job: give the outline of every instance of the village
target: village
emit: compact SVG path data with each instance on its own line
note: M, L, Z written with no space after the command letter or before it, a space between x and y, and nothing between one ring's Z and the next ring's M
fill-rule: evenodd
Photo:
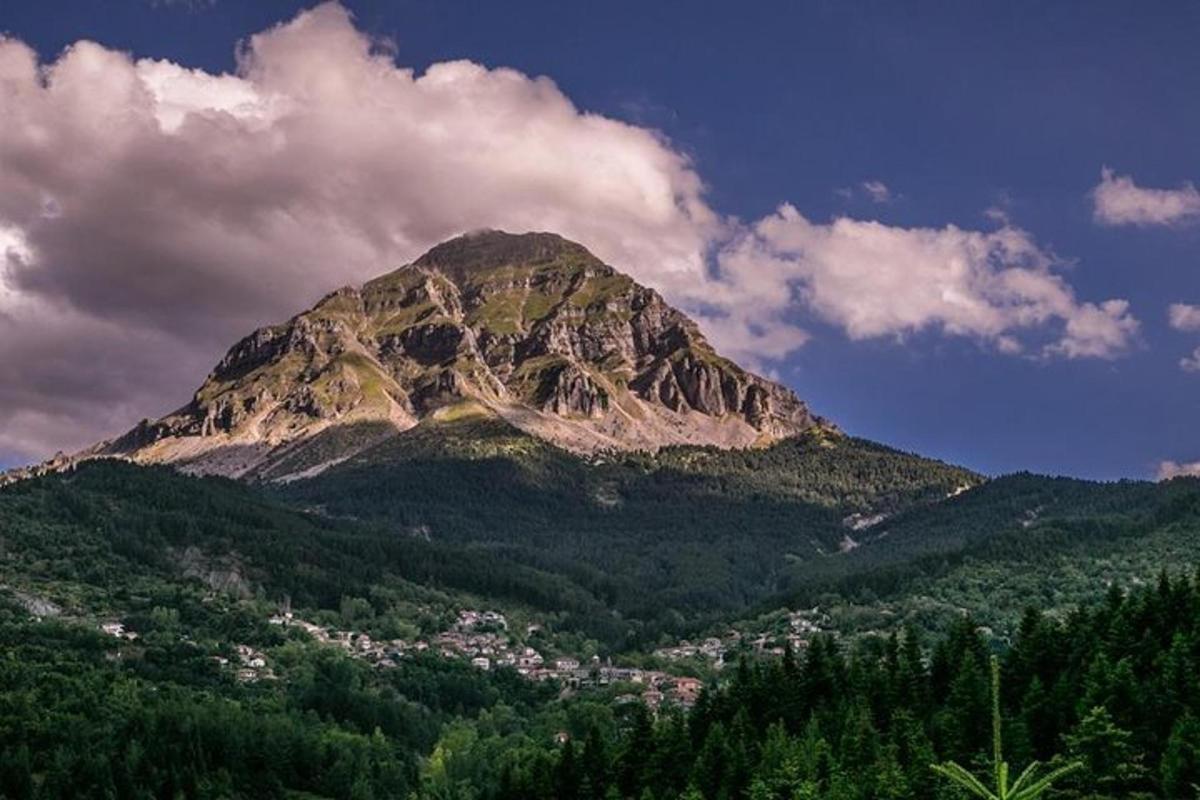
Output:
M475 668L486 671L508 667L531 681L558 681L566 692L583 689L601 688L623 683L642 687L639 698L653 709L667 702L690 708L695 702L704 683L697 677L671 675L663 671L613 665L611 661L593 657L585 662L573 657L547 658L533 647L518 645L508 633L508 620L500 612L463 609L451 628L425 640L376 640L364 633L324 627L294 616L290 611L269 618L270 624L302 629L317 642L340 648L352 657L365 660L380 668L396 667L399 660L420 653L430 653L446 658L466 660ZM260 676L244 676L240 670L238 679L255 680ZM636 699L632 694L620 699ZM264 661L259 669L268 669Z
M710 637L698 642L682 641L673 646L657 649L653 652L657 658L668 661L700 660L707 663L716 671L724 667L728 653L749 651L758 655L781 656L789 646L795 654L805 649L813 636L831 628L830 618L818 608L788 612L786 620L786 631L782 633L760 632L753 637L732 627L723 637Z
M450 628L426 639L373 639L369 634L316 624L285 610L268 617L271 625L303 631L316 643L340 649L353 658L361 659L380 669L395 668L402 659L425 653L469 662L474 668L486 671L509 668L530 681L556 681L565 692L616 687L628 689L616 698L619 703L641 701L653 711L666 704L689 708L694 705L704 684L699 677L673 674L662 670L615 664L596 655L586 660L569 656L547 657L533 647L520 643L510 633L506 615L494 610L462 609ZM748 635L733 628L720 637L709 637L695 643L687 640L653 651L656 661L685 662L716 672L722 669L733 652L780 656L788 646L797 653L805 648L812 636L828 628L829 620L818 608L788 612L785 632ZM237 680L246 683L276 679L266 653L244 644L234 646L236 660L220 656L212 657L221 668L233 670ZM101 624L101 631L113 637L131 641L139 636L118 621ZM525 630L527 636L541 629L536 623Z

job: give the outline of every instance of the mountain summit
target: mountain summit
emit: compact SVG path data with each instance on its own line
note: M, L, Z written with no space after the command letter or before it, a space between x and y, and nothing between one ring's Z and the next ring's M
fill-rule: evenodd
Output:
M90 454L125 456L137 461L175 463L190 471L270 479L305 477L411 427L475 415L490 416L571 451L586 453L618 449L652 449L671 444L700 444L731 448L770 443L822 424L789 389L748 372L715 352L690 318L667 304L660 295L600 261L584 247L552 233L512 234L490 230L464 235L436 246L414 262L356 288L342 288L283 324L261 328L234 345L185 407L157 421L145 421L121 438L94 448Z

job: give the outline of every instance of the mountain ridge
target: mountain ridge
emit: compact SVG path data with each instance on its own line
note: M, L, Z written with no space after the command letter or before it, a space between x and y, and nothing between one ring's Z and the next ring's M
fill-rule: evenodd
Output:
M419 424L435 424L446 415L479 414L495 417L523 432L580 455L688 444L736 448L766 445L814 428L834 429L787 388L749 372L717 353L689 317L667 304L660 295L599 260L583 246L551 233L513 234L486 229L440 243L414 261L360 286L339 288L285 323L261 328L233 345L185 406L157 420L146 420L122 436L84 451L83 457L121 457L144 463L171 463L191 472L273 480L309 476ZM280 468L319 439L325 458L303 457L300 473Z

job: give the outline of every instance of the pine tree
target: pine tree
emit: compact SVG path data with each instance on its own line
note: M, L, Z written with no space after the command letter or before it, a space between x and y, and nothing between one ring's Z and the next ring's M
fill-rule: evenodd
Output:
M960 660L957 673L949 685L945 706L938 715L939 746L942 752L957 760L969 760L984 749L987 733L979 727L979 721L987 716L988 700L987 679L975 658L964 653Z
M579 793L580 783L580 777L575 755L575 747L572 740L568 739L562 746L554 776L554 783L556 796L562 798L576 797Z
M579 793L580 797L589 797L595 800L602 800L605 795L608 783L608 769L609 763L606 745L597 726L590 729L584 744L581 761L581 787Z
M1131 733L1116 726L1106 708L1098 706L1091 710L1065 738L1068 757L1084 765L1081 774L1088 776L1088 781L1080 781L1077 774L1067 779L1065 788L1069 790L1068 796L1094 798L1104 797L1123 798L1144 787L1149 773L1133 746Z
M636 796L644 778L647 765L653 757L653 731L648 711L643 704L638 703L635 708L632 728L626 739L617 768L617 784L623 796L630 797Z
M897 679L897 688L898 702L910 710L917 719L927 720L929 716L929 678L924 662L919 636L915 628L907 626L904 631L899 657L899 665Z
M1162 787L1165 795L1172 798L1182 798L1200 795L1200 720L1190 714L1186 714L1174 726L1164 752L1161 765Z
M728 739L723 723L717 722L710 727L707 737L698 752L693 767L690 784L703 790L706 797L715 798L724 785L730 758Z
M30 752L27 746L23 744L10 750L4 750L0 755L0 796L15 799L33 797L34 790Z
M683 790L689 777L689 769L692 762L692 749L685 720L677 710L666 714L655 728L655 743L645 779L647 785L652 786L659 797L671 797Z
M906 784L913 796L919 798L933 797L935 777L926 766L936 758L933 747L921 722L906 710L899 710L893 716L891 722L891 738L897 754L897 760L904 767Z

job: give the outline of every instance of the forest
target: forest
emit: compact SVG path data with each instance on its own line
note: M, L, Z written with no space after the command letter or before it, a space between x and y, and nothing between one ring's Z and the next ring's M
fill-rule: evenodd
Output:
M802 651L774 659L741 658L726 677L706 688L691 712L665 711L653 717L641 703L614 704L583 696L567 698L503 672L488 675L451 662L418 659L381 677L347 658L292 643L284 648L285 680L268 686L241 686L219 678L205 659L152 633L138 658L116 655L99 634L56 623L31 623L14 607L0 611L0 794L8 798L120 797L194 798L249 797L586 798L754 798L961 798L929 768L948 759L987 773L990 755L988 658L994 650L969 617L929 646L911 629L849 648L830 636L818 636ZM1057 620L1029 608L1015 640L1000 651L1004 756L1019 769L1031 761L1080 765L1045 796L1060 798L1194 798L1200 781L1200 684L1194 666L1200 654L1200 579L1162 574L1156 584L1128 593L1114 586L1098 604Z
M822 444L726 460L719 452L685 449L558 473L524 455L521 471L488 457L445 458L439 469L378 476L380 492L338 497L370 477L352 470L318 486L273 489L116 462L99 462L0 489L0 797L345 798L732 800L736 798L965 798L930 766L950 761L983 776L992 770L988 659L999 657L1004 756L1013 765L1079 766L1047 788L1046 798L1191 798L1200 782L1200 577L1179 571L1195 560L1200 482L1098 484L1026 475L995 479L947 499L939 486L865 504L864 474L917 474L924 467L900 453L850 441L851 456L826 473ZM450 624L459 608L498 607L545 652L623 658L653 666L653 647L738 626L747 636L720 668L701 672L708 684L693 707L646 705L634 683L581 691L429 653L409 655L385 670L266 621L284 605L311 619L381 637L428 637ZM731 563L726 579L758 583L740 600L684 615L651 608L687 586L700 598L713 575L706 563L681 558L652 566L675 575L675 586L641 585L607 573L657 550L661 557L708 541ZM788 542L768 578L734 557L741 548L766 548L764 507L786 507L793 540L845 534L844 516L884 508L880 523L855 531L859 547L801 557ZM830 623L778 657L750 646L787 608L820 607ZM729 490L744 505L690 528L667 525L667 511L680 499ZM272 679L244 681L223 666L241 645L259 649L271 662ZM490 527L471 527L475 505L447 503L485 478L495 483L475 504L494 504ZM621 502L616 517L577 499L606 485ZM624 525L657 516L656 542L641 542ZM420 488L436 485L446 506L435 520ZM138 637L119 640L98 630L105 620L118 620ZM914 487L962 478L935 465ZM773 458L792 480L762 489ZM574 531L587 531L581 564L569 564ZM386 502L397 474L414 483ZM545 503L508 514L537 491ZM531 519L530 539L549 553L520 544Z
M988 662L992 650L970 618L965 618L946 636L927 647L912 628L865 647L846 649L831 637L816 638L806 650L769 661L740 660L729 679L709 688L689 715L650 716L638 705L622 718L597 722L559 746L531 741L494 759L496 734L479 723L476 737L457 736L467 746L452 750L432 776L436 797L547 798L766 798L902 799L963 797L958 788L940 779L930 765L951 760L986 774L992 764ZM1200 579L1162 574L1156 584L1129 594L1114 586L1100 603L1057 620L1031 608L1023 615L1016 640L1000 651L1000 703L1006 759L1019 769L1036 760L1048 765L1079 765L1044 796L1058 798L1192 798L1200 792L1200 679L1194 668L1200 653ZM455 775L474 776L474 781L455 783Z

